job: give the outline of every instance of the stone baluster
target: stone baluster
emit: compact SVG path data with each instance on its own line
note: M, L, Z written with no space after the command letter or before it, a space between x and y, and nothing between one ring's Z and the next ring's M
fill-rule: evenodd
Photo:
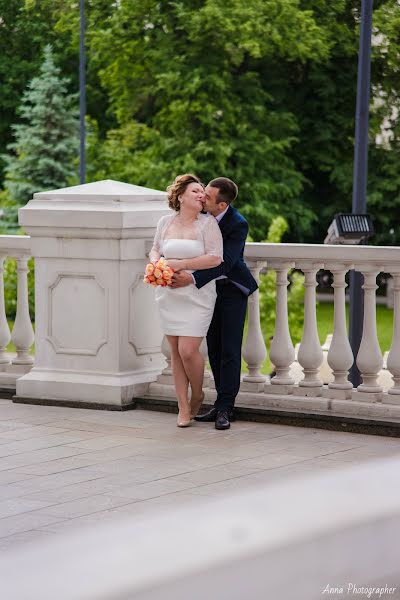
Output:
M4 264L5 256L0 256L0 365L6 365L10 363L9 359L6 354L6 348L11 338L10 331L7 320L5 308L4 287Z
M393 277L394 306L393 309L393 335L391 348L387 360L387 367L392 375L394 383L393 387L388 390L388 396L385 401L392 404L400 404L400 272L392 273Z
M261 372L262 365L267 355L266 348L262 332L260 318L259 291L258 289L249 297L248 306L248 327L246 339L243 348L243 357L247 365L248 370L248 374L243 377L242 389L250 391L263 391L266 378ZM261 268L265 266L265 262L254 261L248 263L252 274L258 283Z
M359 401L365 401L372 402L382 400L382 388L377 382L377 378L383 364L382 354L377 336L376 317L376 301L375 292L377 288L376 282L376 278L381 269L374 266L368 268L364 267L358 268L364 274L364 307L363 330L361 342L356 361L357 365L362 377L363 383L358 386L357 390L353 390L353 399Z
M326 397L341 399L347 399L351 398L351 391L353 387L351 383L348 379L348 373L354 361L353 355L348 337L346 325L345 292L346 285L345 277L350 265L338 264L326 265L333 274L334 302L334 330L327 359L329 365L333 371L334 381L329 384L326 393Z
M161 373L157 378L157 383L164 384L173 384L173 379L171 361L171 352L169 344L165 334L162 339L161 347L161 351L164 356L166 360L167 364Z
M171 352L169 344L167 339L165 335L164 335L162 340L161 349L162 354L164 355L166 359L167 365L162 372L163 374L168 375L172 375L171 358Z
M296 266L302 270L305 276L304 318L304 325L302 338L298 354L298 362L302 366L304 373L304 379L300 381L298 390L295 392L301 395L319 395L323 384L318 375L319 369L323 361L323 354L320 343L318 334L316 314L316 275L318 271L323 266L306 262L308 263L296 263Z
M206 337L204 337L200 346L200 351L204 358L205 362L205 367L203 384L203 388L209 387L211 382L211 387L215 388L215 384L210 371L209 371L207 367L208 361L208 349Z
M27 275L29 271L28 264L28 256L17 257L17 308L16 317L12 333L11 338L16 348L17 355L12 361L12 365L31 365L33 362L33 357L29 354L29 350L34 341L34 333L29 312L28 291L28 282Z
M289 283L287 275L289 269L293 267L295 263L274 263L272 262L268 265L276 271L276 312L275 329L270 350L270 359L275 368L276 375L271 380L271 385L266 385L265 391L269 393L291 393L293 389L294 379L289 375L291 365L295 358L295 353L289 329L288 318L287 291L287 287Z

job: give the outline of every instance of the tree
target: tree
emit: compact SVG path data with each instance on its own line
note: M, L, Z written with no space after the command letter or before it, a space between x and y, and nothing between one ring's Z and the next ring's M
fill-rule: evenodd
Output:
M21 106L19 111L24 122L13 126L15 141L6 147L14 153L6 156L6 173L5 186L11 198L18 203L24 203L36 192L65 186L76 174L75 162L77 157L78 139L78 122L73 105L77 100L66 92L66 82L60 78L60 70L54 63L51 46L47 45L44 51L44 61L40 70L40 75L32 80L23 96Z
M239 206L249 220L254 239L265 240L271 220L281 213L289 223L285 241L321 242L334 213L351 209L355 101L361 0L160 0L117 0L86 0L87 36L88 113L92 127L88 142L88 175L92 180L107 177L163 189L179 171L194 170L205 181L221 173L237 180L240 189ZM377 230L376 243L400 243L400 179L397 166L399 161L400 55L400 4L392 0L374 0L374 42L372 54L372 98L370 126L368 205ZM73 88L77 90L78 10L76 0L0 0L2 30L0 70L6 83L0 89L0 102L6 102L2 147L15 106L15 85L25 84L31 59L33 73L37 68L37 49L45 39L52 42L56 62L71 79ZM376 136L389 120L392 133L384 146L376 142ZM31 58L24 45L35 48Z
M92 178L100 178L107 170L113 177L152 187L165 188L176 173L195 170L205 181L221 173L236 180L240 189L239 206L251 222L253 237L262 240L274 215L283 214L292 224L299 223L307 229L313 217L312 211L297 202L305 179L290 155L290 149L297 140L298 126L292 114L276 101L276 82L264 71L271 62L321 61L327 51L323 34L310 11L301 9L298 2L283 0L222 0L169 2L121 0L108 18L97 22L97 29L89 34L90 54L97 67L102 84L108 91L111 107L118 119L119 127L109 131L104 145L94 138L91 151L96 160L90 174Z

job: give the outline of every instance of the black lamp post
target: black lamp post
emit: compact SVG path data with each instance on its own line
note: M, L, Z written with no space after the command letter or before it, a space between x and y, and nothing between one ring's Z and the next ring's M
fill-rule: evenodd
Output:
M83 184L86 180L86 165L85 142L85 124L86 102L86 92L85 88L86 84L85 69L85 23L84 0L80 0L80 38L79 61L79 86L80 108L80 158L79 167L80 183Z
M370 66L372 23L373 0L362 0L361 13L360 36L358 66L356 114L353 183L352 213L366 213L366 201L368 166L368 129L370 94ZM364 304L362 286L364 277L353 269L350 273L350 294L349 337L354 357L356 358L362 337ZM354 386L358 386L361 382L360 373L355 363L350 371L350 379Z

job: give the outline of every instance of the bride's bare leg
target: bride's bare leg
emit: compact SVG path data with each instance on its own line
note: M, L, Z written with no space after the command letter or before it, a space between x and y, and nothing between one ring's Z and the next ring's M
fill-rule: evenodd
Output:
M188 399L188 388L189 380L184 367L179 351L178 343L179 339L177 336L166 336L171 349L171 362L179 410L179 418L183 421L190 420L190 407Z
M203 396L202 390L204 374L204 358L200 351L200 346L203 338L197 337L181 336L183 337L179 337L178 346L179 352L185 371L190 383L192 391L192 403L194 410L192 410L192 414L196 414L201 404Z

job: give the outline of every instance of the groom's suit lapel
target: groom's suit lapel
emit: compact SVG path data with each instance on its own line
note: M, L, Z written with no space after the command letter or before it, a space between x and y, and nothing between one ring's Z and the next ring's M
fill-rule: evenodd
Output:
M228 209L228 210L219 222L219 226L222 234L222 236L229 225L229 224L233 216L233 209L230 205Z

